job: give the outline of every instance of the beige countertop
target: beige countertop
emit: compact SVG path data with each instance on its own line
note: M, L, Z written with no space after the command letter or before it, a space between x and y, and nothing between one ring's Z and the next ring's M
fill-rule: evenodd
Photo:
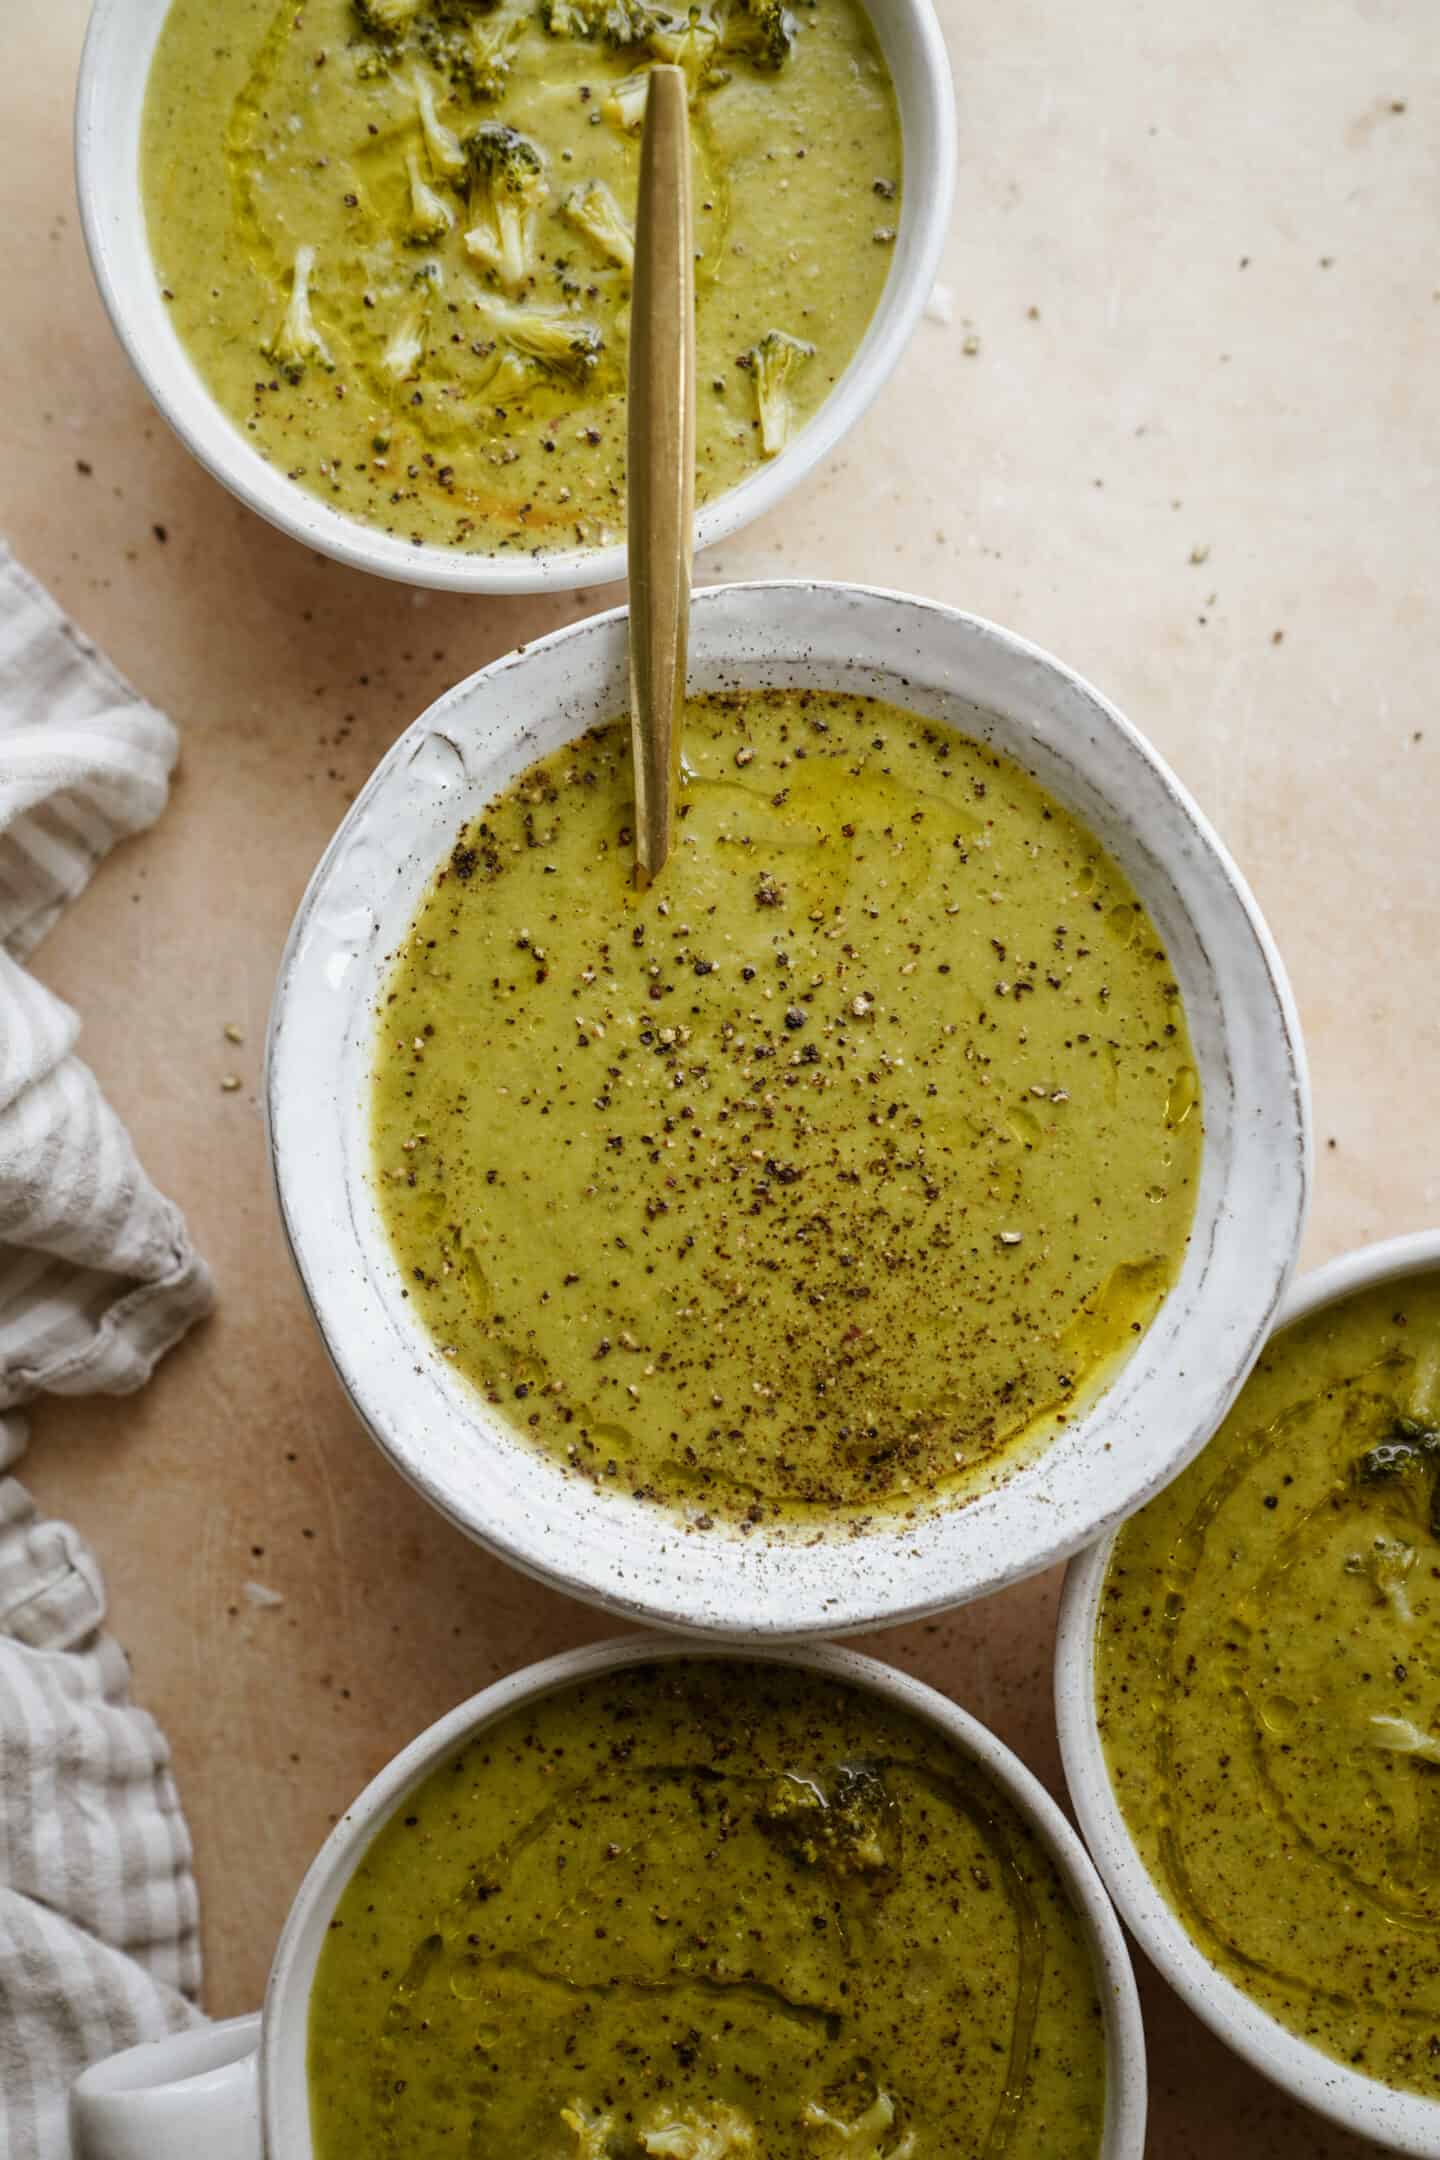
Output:
M1319 1163L1307 1258L1439 1220L1440 753L1435 604L1440 579L1440 59L1432 0L1015 1L983 8L942 0L960 101L962 170L941 306L844 452L777 514L703 559L706 579L807 572L909 588L993 617L1060 653L1116 699L1187 781L1250 878L1289 964L1311 1050ZM253 2005L291 1892L328 1823L387 1756L431 1717L501 1672L608 1629L604 1620L507 1572L434 1517L370 1448L339 1396L283 1252L268 1183L258 1093L264 1019L287 920L343 807L400 727L455 677L616 594L491 603L423 595L334 568L261 525L189 462L134 382L92 290L73 205L68 115L86 0L11 4L3 140L0 533L183 733L183 772L161 828L114 859L38 955L39 972L84 1013L82 1048L136 1134L149 1171L185 1208L220 1283L221 1308L134 1401L46 1406L25 1474L44 1505L75 1520L98 1548L142 1696L168 1729L199 1855L211 2009ZM1165 2160L1358 2155L1244 2071L1147 1975L1154 2154ZM869 1646L956 1695L1059 1787L1048 1683L1057 1577ZM285 1605L257 1612L241 1594L247 1578L279 1589Z

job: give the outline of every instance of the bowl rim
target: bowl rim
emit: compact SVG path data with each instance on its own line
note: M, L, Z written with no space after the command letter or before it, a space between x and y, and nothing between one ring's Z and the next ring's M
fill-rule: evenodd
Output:
M1082 1925L1104 2011L1107 2068L1105 2130L1100 2160L1142 2160L1147 2104L1144 2030L1133 1969L1120 1924L1084 1845L1057 1802L1023 1761L980 1720L939 1689L871 1656L826 1643L794 1646L693 1643L672 1635L632 1634L561 1652L497 1680L434 1722L391 1759L344 1811L307 1870L288 1914L274 1957L265 1996L260 2045L261 2108L268 2152L298 2160L310 2152L303 2080L304 2035L315 1962L331 1913L374 1831L456 1745L515 1709L585 1679L642 1663L715 1659L776 1664L849 1684L928 1723L994 1780L1047 1850ZM297 2111L304 2124L305 2142L297 2141Z
M624 607L565 626L476 672L421 715L381 762L326 848L295 916L280 965L267 1043L264 1099L272 1170L284 1233L330 1359L354 1409L396 1469L452 1522L521 1571L624 1619L696 1634L790 1641L843 1635L926 1617L1066 1559L1154 1490L1173 1466L1145 1464L1143 1483L1096 1506L1093 1476L1083 1481L1085 1514L1031 1496L1021 1470L1005 1481L1011 1533L1024 1518L1024 1555L986 1545L987 1565L963 1569L959 1588L926 1546L924 1524L887 1524L879 1584L870 1584L851 1544L832 1579L818 1561L796 1600L796 1545L771 1562L726 1547L723 1599L683 1537L664 1534L615 1546L566 1544L559 1559L548 1523L503 1521L474 1476L460 1485L386 1399L395 1386L356 1368L357 1331L347 1306L355 1291L331 1244L338 1214L289 1115L314 1086L315 1067L290 1040L332 980L333 967L316 953L332 935L321 919L328 880L343 876L346 849L365 828L373 797L410 763L422 734L447 743L455 708L502 684L511 671L587 638L594 644L583 680L600 678L607 640L619 641ZM1259 1352L1298 1252L1310 1187L1310 1119L1304 1051L1289 986L1269 932L1227 851L1169 769L1114 707L1073 671L1014 634L935 602L869 587L796 579L705 587L694 596L697 624L715 610L717 641L743 639L748 627L811 602L831 637L859 638L858 617L887 656L921 617L933 637L959 638L971 666L997 665L1064 700L1067 716L1120 741L1120 754L1203 863L1186 874L1211 884L1245 937L1235 972L1261 1002L1257 1020L1231 984L1232 998L1274 1064L1272 1124L1263 1141L1235 1119L1253 1171L1262 1150L1279 1195L1260 1219L1266 1233L1243 1247L1255 1293L1222 1282L1205 1315L1216 1335L1215 1302L1226 1311L1223 1372L1191 1373L1187 1388L1204 1395L1204 1412L1186 1416L1189 1453L1199 1452ZM950 1539L993 1539L989 1494L945 1515ZM1231 1207L1226 1235L1234 1239L1233 1170L1203 1249L1203 1268ZM1101 1398L1116 1408L1134 1360Z
M1067 1786L1084 1841L1126 1925L1158 1972L1210 2030L1261 2075L1314 2112L1392 2152L1424 2156L1440 2151L1440 2101L1395 2089L1332 2058L1280 2022L1210 1962L1164 1897L1134 1843L1109 1778L1095 1714L1095 1626L1103 1584L1122 1524L1070 1563L1063 1585L1054 1664L1055 1713ZM1440 1268L1440 1230L1408 1233L1347 1250L1305 1274L1286 1295L1271 1334L1363 1290Z
M104 117L112 106L113 54L132 36L131 21L139 4L157 8L156 35L164 18L163 0L94 0L81 56L74 106L74 170L82 230L96 285L115 334L157 410L197 462L246 506L294 540L344 565L413 586L446 591L516 596L621 582L627 570L625 541L534 555L473 553L428 542L419 547L335 509L263 459L211 393L176 336L149 325L117 245L117 220L138 221L141 247L152 272L138 169L117 171L123 143L111 143ZM949 226L956 182L957 130L954 91L945 41L931 0L881 0L887 27L876 22L869 0L860 0L895 81L906 177L896 257L859 344L829 395L784 451L696 510L694 542L698 554L768 512L834 451L876 398L909 345L933 289ZM903 90L892 60L902 41L912 49ZM930 146L924 170L908 173L913 143Z

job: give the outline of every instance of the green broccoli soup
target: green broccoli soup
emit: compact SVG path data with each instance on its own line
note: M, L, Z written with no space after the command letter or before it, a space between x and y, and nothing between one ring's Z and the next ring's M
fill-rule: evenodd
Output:
M1005 1472L1088 1406L1141 1335L1180 1268L1191 1220L1202 1144L1196 1069L1171 964L1137 898L1093 836L1019 767L977 742L873 699L804 691L748 691L691 698L684 716L686 783L672 862L645 896L633 890L629 726L603 727L533 767L457 832L379 993L373 1096L374 1187L406 1290L440 1351L506 1419L578 1477L685 1510L692 1523L848 1514L973 1491Z
M1098 1710L1114 1791L1154 1878L1207 1958L1292 2032L1370 2077L1440 2100L1440 1415L1440 1276L1372 1289L1291 1326L1271 1343L1228 1419L1203 1455L1120 1533L1104 1589L1097 1642Z
M142 171L151 246L174 326L213 395L264 458L339 510L414 543L528 552L617 541L624 533L626 339L639 140L649 68L657 59L682 66L691 82L695 175L698 371L697 494L712 498L776 452L827 396L856 351L886 281L900 208L901 136L892 85L858 0L720 0L677 10L635 0L173 0L153 61L144 117Z
M1102 2003L1081 1922L1045 1849L992 1780L928 1726L858 1690L804 1671L751 1662L674 1661L639 1666L567 1687L464 1742L377 1836L340 1899L315 1973L308 2026L312 2131L317 2160L522 2155L528 2160L999 2160L1002 2154L1095 2160L1106 2102Z

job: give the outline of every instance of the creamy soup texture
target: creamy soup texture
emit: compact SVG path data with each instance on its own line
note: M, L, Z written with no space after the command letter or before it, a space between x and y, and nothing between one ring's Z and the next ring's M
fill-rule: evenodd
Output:
M1216 1439L1183 1476L1121 1531L1104 1589L1097 1645L1099 1717L1116 1793L1147 1865L1204 1953L1286 2027L1366 2075L1440 2100L1440 1277L1424 1276L1364 1293L1292 1326L1272 1342Z
M153 63L144 120L142 173L152 250L173 322L212 393L262 456L339 510L412 542L526 552L615 541L624 534L626 337L639 140L647 68L659 59L683 66L691 82L696 203L699 499L719 494L776 452L821 403L856 351L888 275L900 210L901 142L893 89L858 0L720 0L676 12L641 0L231 0L174 0Z
M1095 2160L1104 2120L1105 2050L1102 2009L1083 1929L1048 1854L992 1781L927 1726L849 1687L765 1665L690 1661L647 1666L570 1687L463 1744L377 1836L338 1904L310 1997L309 2067L316 2160L518 2155L536 2160L1001 2160L1002 2155Z
M629 728L600 729L533 767L458 833L385 980L377 1025L373 1125L375 1188L407 1291L441 1352L506 1418L577 1476L687 1510L693 1524L866 1511L975 1489L1051 1437L1092 1401L1147 1326L1183 1260L1202 1146L1197 1080L1180 995L1153 925L1104 849L1033 778L983 744L866 697L753 691L692 698L683 722L688 778L675 857L649 894L633 892Z

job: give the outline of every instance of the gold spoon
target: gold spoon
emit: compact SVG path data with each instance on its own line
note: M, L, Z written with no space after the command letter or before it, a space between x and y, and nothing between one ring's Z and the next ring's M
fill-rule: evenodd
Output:
M693 537L695 372L693 254L688 100L685 74L679 68L657 64L650 72L641 147L630 341L628 397L628 539L631 718L635 781L635 883L642 891L658 876L672 849L680 772L680 728L686 676Z

